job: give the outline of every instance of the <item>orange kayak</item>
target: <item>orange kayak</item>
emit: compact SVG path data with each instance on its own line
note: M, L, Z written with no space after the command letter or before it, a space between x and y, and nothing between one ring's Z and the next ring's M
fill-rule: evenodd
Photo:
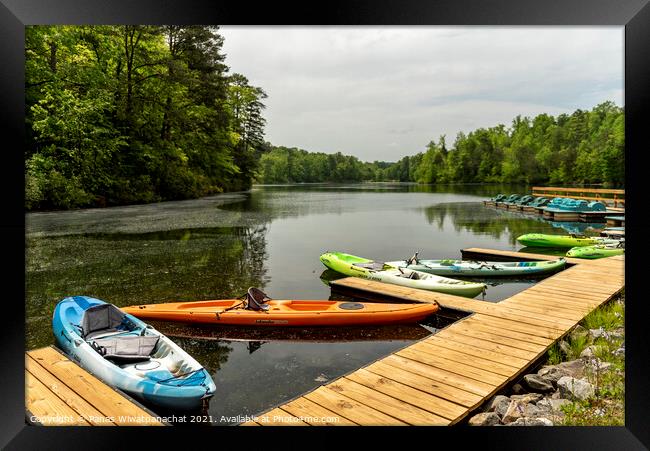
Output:
M268 310L246 310L239 299L219 300L139 305L120 308L125 312L142 319L194 323L257 326L328 326L373 325L417 322L436 312L440 307L436 304L411 303L405 304L364 303L311 300L271 300L267 302L269 306Z

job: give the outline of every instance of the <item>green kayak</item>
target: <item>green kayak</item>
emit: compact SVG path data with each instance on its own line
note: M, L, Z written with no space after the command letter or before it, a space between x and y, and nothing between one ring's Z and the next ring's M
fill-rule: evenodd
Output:
M610 245L596 245L594 246L574 247L567 252L566 256L568 257L588 259L595 259L620 255L624 255L625 251L624 245L620 246Z
M530 233L518 237L517 241L526 246L533 247L574 248L572 247L590 246L602 244L617 244L619 240L603 237L592 237L572 235L552 235L548 234Z
M348 254L337 252L326 252L320 256L320 261L328 268L343 274L407 287L439 292L472 298L485 291L487 287L485 284L464 281L448 278L413 270L408 268L397 268L391 267L382 262L378 262Z

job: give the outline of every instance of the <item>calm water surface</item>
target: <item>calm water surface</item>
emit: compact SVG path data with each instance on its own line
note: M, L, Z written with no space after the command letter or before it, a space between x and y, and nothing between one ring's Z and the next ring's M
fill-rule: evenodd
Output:
M57 301L67 296L80 294L93 296L119 306L148 303L241 297L251 285L261 288L273 298L328 299L332 294L326 282L340 276L324 268L317 257L325 251L340 251L378 260L403 260L419 250L421 259L460 258L460 249L470 246L518 251L517 236L526 233L590 233L603 225L576 223L550 223L536 217L482 206L482 200L497 193L524 192L525 188L472 185L432 187L401 184L360 184L348 185L257 186L247 193L226 194L195 200L78 211L34 213L27 215L26 283L27 349L54 344L51 328L51 316ZM174 339L211 372L218 389L207 410L217 424L233 423L227 417L250 415L283 402L424 337L447 324L444 318L434 317L420 325L377 328L268 330L183 326L161 323L151 323ZM533 285L536 280L507 280L490 283L484 302L495 302Z

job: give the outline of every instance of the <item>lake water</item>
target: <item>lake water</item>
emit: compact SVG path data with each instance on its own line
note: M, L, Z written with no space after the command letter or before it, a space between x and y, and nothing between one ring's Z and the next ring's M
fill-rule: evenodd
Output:
M57 302L70 295L89 295L120 306L149 303L241 297L251 285L262 289L273 298L298 299L329 299L332 295L327 281L340 276L325 269L317 257L325 251L340 251L378 260L408 259L416 250L423 259L460 258L460 249L468 247L519 250L516 237L525 233L588 233L603 225L575 223L550 223L539 218L483 206L482 201L497 193L527 192L525 187L465 185L432 187L403 184L358 184L342 185L258 186L249 192L220 195L194 200L77 211L32 213L26 216L26 347L30 349L54 344L51 328L52 313ZM340 329L251 330L219 327L193 327L151 322L162 332L170 336L211 372L218 389L207 410L216 425L236 422L226 417L250 415L277 405L429 335L449 322L434 316L422 325ZM497 302L534 284L536 280L504 280L490 283L484 301L479 294L477 302Z

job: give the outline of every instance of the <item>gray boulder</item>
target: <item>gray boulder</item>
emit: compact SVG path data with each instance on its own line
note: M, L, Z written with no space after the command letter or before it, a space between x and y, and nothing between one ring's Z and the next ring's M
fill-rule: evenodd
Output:
M510 423L506 426L553 426L553 422L546 418L541 417L539 418L520 418Z
M512 395L510 399L520 401L524 403L534 403L542 399L544 395L537 393L526 393L528 394L518 395Z
M532 391L543 393L552 392L554 389L552 382L536 374L529 374L525 375L523 379L526 386Z
M595 395L595 387L584 379L578 379L568 376L564 376L558 380L557 384L560 392L563 398L585 400Z
M605 331L603 327L601 326L600 328L596 329L590 329L589 331L589 335L594 339L601 338L599 337L603 336Z
M510 399L506 396L502 395L497 395L491 399L487 406L487 412L493 412L497 413L500 418L504 416L510 403Z
M591 359L588 363L592 370L601 372L609 370L613 363L602 361L596 358L597 359Z
M517 383L512 386L511 389L512 394L517 395L525 394L527 392L526 391L522 385Z
M570 403L570 401L566 399L556 399L546 398L537 402L536 406L540 411L547 412L552 412L556 413L561 412L561 406L565 405Z
M590 359L595 357L595 345L590 345L592 346L588 346L581 352L579 357L583 359Z
M471 426L492 426L500 424L500 419L498 415L494 412L484 412L473 416L467 423Z
M584 375L585 363L583 359L576 359L574 360L560 363L556 365L550 365L542 367L537 374L555 386L559 379L564 376L581 377Z
M502 422L505 424L511 423L519 418L526 416L528 403L522 400L512 399L510 403L506 412L502 418Z
M583 377L585 368L585 362L581 359L576 359L571 361L565 362L558 364L559 367L568 372L568 375L574 377L578 378Z

